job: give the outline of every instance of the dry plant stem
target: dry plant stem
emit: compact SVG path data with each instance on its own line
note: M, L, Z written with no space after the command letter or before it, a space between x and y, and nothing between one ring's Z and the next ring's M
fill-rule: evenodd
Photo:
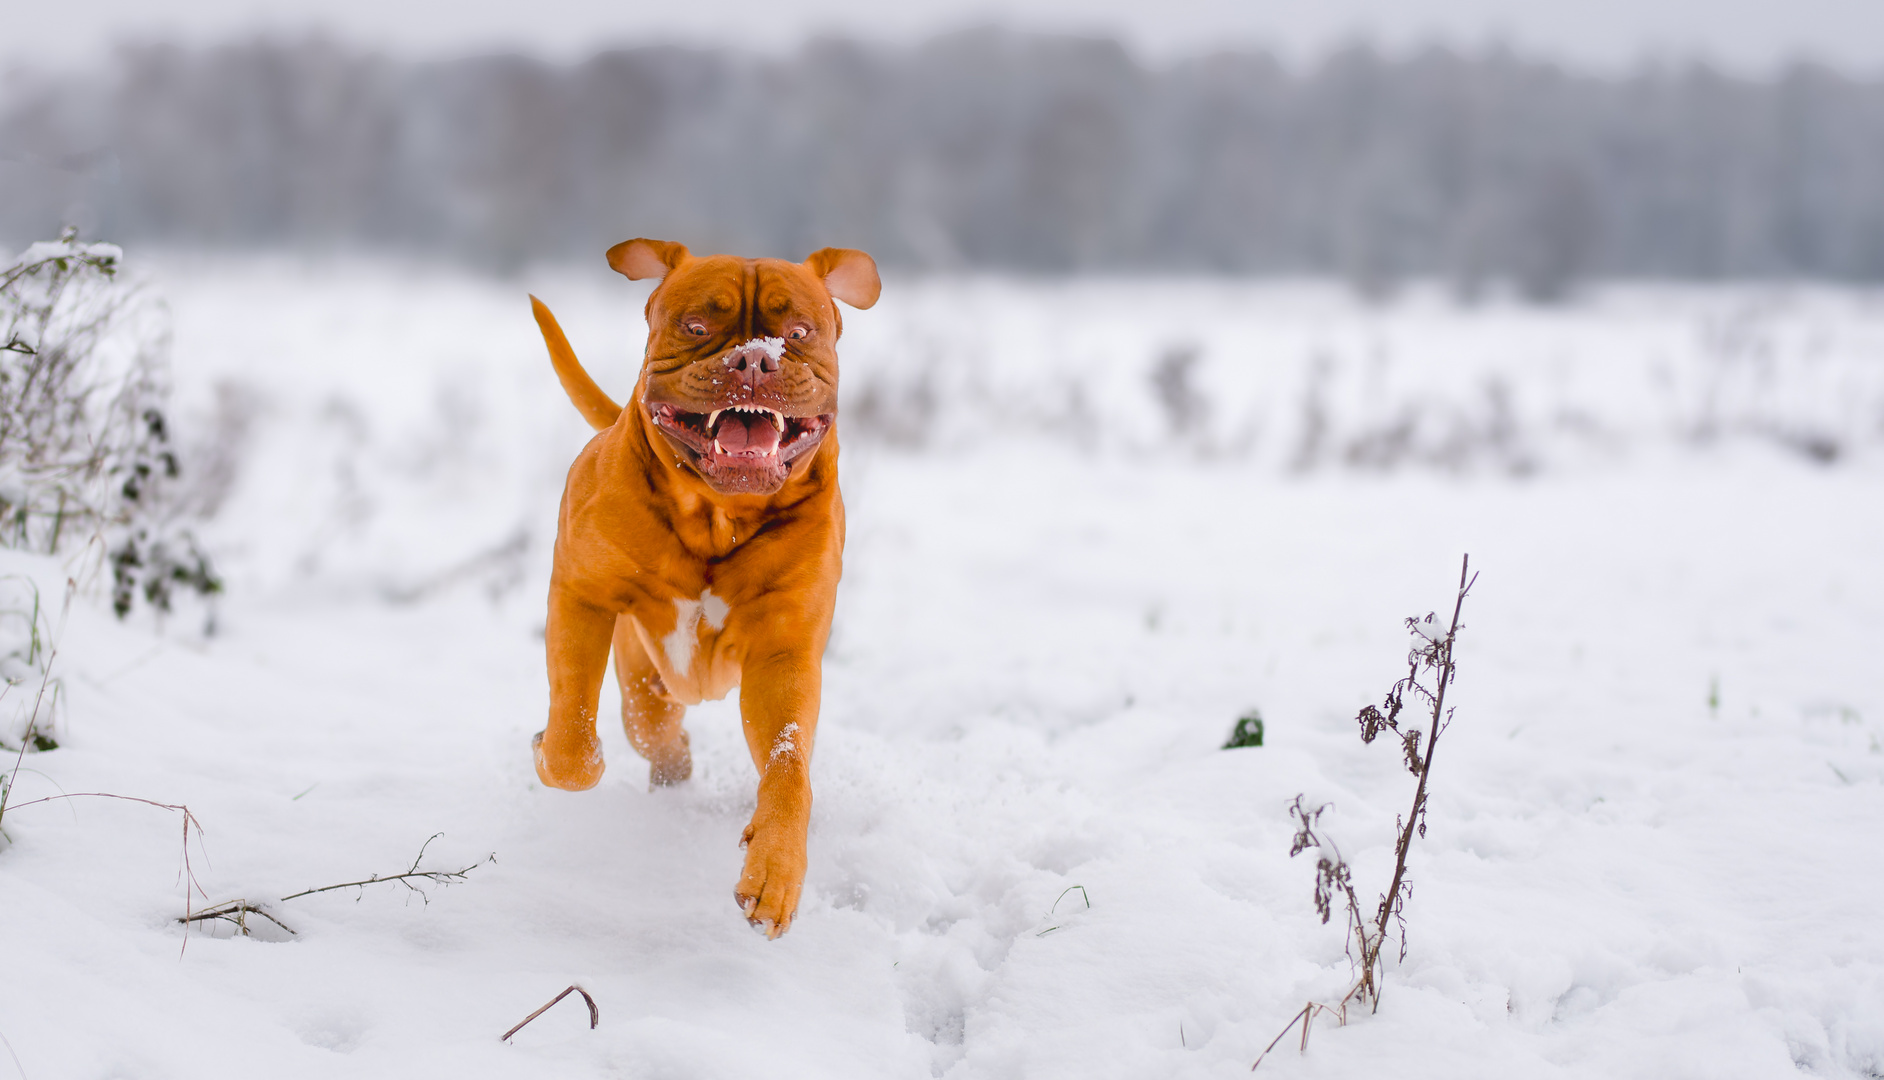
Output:
M233 922L247 935L246 915L258 914L291 934L297 933L259 905L246 900L233 900L197 911L192 908L192 894L209 897L195 877L189 854L190 829L194 828L201 843L202 827L186 805L166 804L143 798L103 792L81 792L49 796L14 805L14 810L61 800L92 797L122 800L183 813L182 875L185 880L185 915L176 921L188 928L196 923L219 919ZM402 873L386 876L373 875L366 879L307 889L282 898L282 902L314 894L387 882L400 882L429 904L429 899L423 889L411 883L418 878L444 885L464 881L471 871L491 860L494 856L455 871L422 871L418 868L430 843L443 833L438 833L427 839L410 868ZM0 788L0 800L4 800L5 790ZM187 949L188 938L186 933L183 948Z
M1333 844L1314 831L1324 806L1307 811L1299 794L1289 812L1300 822L1291 856L1312 846L1324 852L1318 862L1315 899L1324 924L1328 921L1336 888L1347 898L1349 941L1359 938L1358 979L1336 1006L1311 1001L1296 1013L1252 1064L1252 1071L1297 1024L1301 1025L1301 1049L1305 1052L1312 1020L1321 1012L1334 1013L1339 1024L1346 1024L1348 1003L1358 998L1379 1009L1383 952L1390 922L1399 917L1410 889L1406 879L1407 861L1415 836L1423 836L1430 771L1438 737L1451 721L1444 702L1456 672L1453 656L1464 600L1476 581L1467 555L1462 558L1461 574L1451 618L1443 638L1420 627L1434 623L1432 613L1423 621L1408 619L1407 624L1430 642L1410 651L1409 673L1388 692L1385 715L1370 704L1359 715L1364 742L1371 743L1384 728L1400 736L1407 767L1418 776L1411 811L1397 827L1394 871L1389 888L1382 895L1371 927L1363 916L1346 864ZM1398 720L1408 692L1432 702L1422 755L1419 744L1421 731L1401 729ZM1422 668L1438 673L1435 689L1429 692L1418 680ZM1406 956L1406 938L1403 918L1401 922L1401 959Z
M1299 1022L1302 1027L1299 1051L1305 1052L1313 1016L1319 1011L1335 1012L1339 1023L1345 1025L1345 998L1339 1008L1311 1001L1305 1004L1304 1008L1293 1015L1288 1023L1257 1057L1250 1071L1254 1071L1274 1048Z
M405 872L387 876L373 875L368 878L307 889L281 898L280 903L311 895L350 888L363 888L370 884L400 882L429 904L429 898L422 888L411 883L417 879L426 879L436 884L447 885L466 880L468 874L483 864L494 859L494 855L456 871L423 871L418 868L430 843L443 834L435 833L424 843L410 868ZM187 912L179 923L219 920L235 923L245 937L250 933L245 919L248 914L258 914L291 934L298 933L257 903L238 898L192 914Z
M590 1015L591 1029L595 1029L599 1024L599 1011L592 996L578 984L572 984L549 1001L531 1013L501 1036L500 1041L507 1041L517 1032L573 992L580 994L588 1007Z
M202 910L178 920L182 924L215 920L222 920L234 923L245 937L250 934L245 916L252 914L261 916L292 935L298 933L259 905L243 899L224 903Z
M1427 799L1428 780L1438 737L1447 721L1444 709L1445 699L1454 672L1453 653L1463 602L1476 580L1469 572L1469 554L1462 559L1461 576L1451 620L1435 666L1439 673L1426 744L1411 811L1402 828L1396 844L1396 865L1389 888L1383 896L1377 915L1373 950L1375 963L1370 964L1363 980L1372 982L1370 976L1377 966L1379 949L1384 946L1388 921L1400 910L1407 859L1416 830L1420 831ZM1379 1002L1378 983L1370 988L1373 1010L1377 1011ZM1404 936L1401 953L1404 959Z
M282 898L283 902L314 894L349 888L362 888L367 885L379 883L400 882L429 903L424 891L411 883L415 879L425 879L438 884L449 884L465 880L467 874L488 860L483 860L456 871L420 871L418 868L430 843L443 834L435 833L425 841L411 866L404 872L383 877L376 874L365 879L306 889Z
M186 805L161 803L153 800L105 792L83 792L49 796L18 804L12 808L16 810L40 804L69 799L95 797L134 802L172 811L179 811L183 815L182 828L182 876L185 881L185 917L181 920L186 926L195 921L191 905L192 893L200 895L206 900L208 895L201 887L194 875L189 853L190 829L195 828L200 844L203 828ZM182 948L187 949L188 938L186 934Z
M407 887L425 897L424 892L409 883L415 879L424 879L440 884L449 884L466 880L468 873L484 864L481 860L457 871L421 871L411 870L399 874L382 877L375 875L366 879L313 888L281 898L283 902L319 893L349 888L363 887L370 884L398 882L407 884Z

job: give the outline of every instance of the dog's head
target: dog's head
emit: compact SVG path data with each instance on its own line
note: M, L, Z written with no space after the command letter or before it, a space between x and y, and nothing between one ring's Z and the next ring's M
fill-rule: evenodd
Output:
M864 309L875 303L881 288L874 260L859 250L825 248L800 263L719 255L695 258L678 243L636 238L608 250L610 266L631 279L661 278L645 308L649 332L642 378L634 408L720 494L772 494L811 459L833 423L837 408L838 363L835 347L843 326L834 298Z

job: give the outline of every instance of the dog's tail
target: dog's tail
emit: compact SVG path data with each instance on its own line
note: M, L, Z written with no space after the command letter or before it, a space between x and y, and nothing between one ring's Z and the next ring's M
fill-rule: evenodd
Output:
M531 301L534 315L546 343L553 366L566 393L581 415L598 431L612 427L622 412L622 407L615 402L597 385L580 364L557 321L546 305L532 294Z

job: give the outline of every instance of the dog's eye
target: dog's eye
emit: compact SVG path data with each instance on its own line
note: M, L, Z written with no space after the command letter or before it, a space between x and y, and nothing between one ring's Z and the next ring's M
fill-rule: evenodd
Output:
M691 321L685 324L686 332L694 336L706 336L707 330L704 324L696 321Z
M787 335L790 340L802 340L808 337L810 332L808 328L800 326L801 327L794 327Z

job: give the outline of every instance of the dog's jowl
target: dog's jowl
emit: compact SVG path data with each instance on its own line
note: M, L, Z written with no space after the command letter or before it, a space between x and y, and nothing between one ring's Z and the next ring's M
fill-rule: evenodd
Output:
M548 309L532 299L558 375L579 412L599 431L570 469L560 511L546 626L550 705L547 727L535 739L535 767L544 784L573 791L594 787L604 771L595 720L608 654L613 647L625 730L659 785L686 781L693 767L683 717L687 705L721 697L738 686L745 736L759 776L757 808L741 839L747 857L734 896L748 920L774 938L789 929L803 884L811 793L808 770L819 710L822 654L829 633L845 535L837 476L838 305L870 308L881 289L874 262L864 252L825 248L801 263L725 256L694 257L680 244L637 238L609 249L609 264L631 279L661 278L647 302L648 340L641 374L625 409L611 400L583 370Z

